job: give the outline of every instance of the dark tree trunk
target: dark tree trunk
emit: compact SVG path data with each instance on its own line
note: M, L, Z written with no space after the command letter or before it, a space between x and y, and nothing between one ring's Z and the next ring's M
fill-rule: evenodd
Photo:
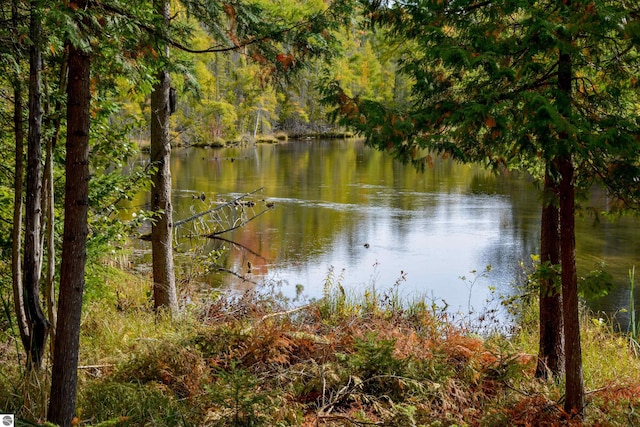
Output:
M23 185L24 163L23 157L24 153L24 132L22 124L22 115L23 111L22 100L22 91L20 82L15 82L14 95L15 100L14 111L15 140L16 144L15 153L14 205L12 237L12 273L14 304L21 340L24 348L28 350L30 342L30 332L25 309L22 278L22 265L21 261L22 243L22 233Z
M579 312L579 305L575 251L575 205L574 168L570 145L570 141L573 137L563 130L559 136L560 154L556 160L557 168L560 175L559 194L562 280L562 288L565 352L566 361L565 366L565 410L579 417L583 417L584 405L584 392L580 335ZM571 113L572 83L572 59L569 53L561 51L559 56L558 71L558 93L557 100L558 110L566 120L570 121ZM567 0L567 6L571 6L571 2Z
M14 203L12 237L12 279L14 303L19 332L23 346L27 352L31 341L29 326L25 309L23 287L22 264L21 260L22 254L22 226L24 171L24 133L23 116L24 112L23 97L23 86L20 73L16 72L13 78L14 100L14 119L15 153L14 198ZM12 7L13 42L16 53L19 49L18 38L19 40L18 26L19 22L18 9L19 0L13 0Z
M91 95L90 88L90 58L89 54L69 44L69 81L67 91L67 121L65 205L64 226L58 309L58 320L48 415L48 421L65 427L70 426L75 412L76 400L77 374L81 314L83 295L86 254L89 175L89 133L90 117L89 112ZM81 11L87 7L86 1L82 1L77 3Z
M560 191L561 252L564 331L566 363L565 368L565 410L581 417L584 409L584 394L579 317L579 301L578 294L575 249L575 211L574 168L570 155L562 155L558 161L558 165L561 176Z
M162 70L158 76L158 81L154 87L151 97L151 159L157 170L153 177L153 185L151 195L151 204L152 210L160 213L152 227L152 256L154 287L154 305L156 309L166 309L173 313L178 308L173 257L173 221L171 191L171 174L170 165L171 147L169 138L170 94L170 78L168 70ZM165 0L158 0L155 4L156 10L164 19L169 26L169 2ZM167 58L170 52L167 46L164 53Z
M560 238L558 196L558 188L550 173L548 165L545 172L543 195L543 204L541 216L541 228L540 261L544 274L540 279L539 312L540 332L538 361L536 371L536 377L546 379L550 376L558 380L564 372L565 363L561 287L555 270L559 268L560 260Z
M26 203L23 286L24 297L26 306L26 313L30 331L30 340L27 350L31 366L39 368L42 362L49 329L49 323L43 312L40 301L40 278L42 257L41 234L41 220L42 212L41 199L42 177L42 151L41 147L42 123L41 70L42 57L40 48L42 28L37 1L31 1L30 35L32 43L30 47L29 108L29 125L27 158Z
M50 353L54 355L55 335L57 324L57 313L55 303L55 276L56 270L55 247L55 201L53 167L53 155L58 142L62 123L62 98L66 90L67 82L68 50L65 50L60 67L60 78L58 84L56 100L53 113L49 109L49 103L45 101L45 129L52 129L52 136L47 139L45 167L44 166L43 204L45 208L46 230L45 237L47 252L47 259L45 279L45 298L50 328ZM51 98L46 95L46 99Z

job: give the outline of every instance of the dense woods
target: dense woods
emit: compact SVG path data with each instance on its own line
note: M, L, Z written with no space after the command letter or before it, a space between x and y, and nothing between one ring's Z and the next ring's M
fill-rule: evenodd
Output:
M587 417L575 255L575 201L593 185L606 187L616 214L636 209L640 198L640 7L624 0L563 0L478 2L474 0L382 2L264 0L219 2L201 0L103 1L10 0L0 4L0 93L0 149L5 159L0 178L2 336L18 357L2 363L8 394L0 396L0 412L16 413L29 422L77 425L78 364L87 294L84 282L112 283L114 273L103 269L107 256L122 250L141 222L151 222L152 303L145 321L179 329L173 321L182 316L174 260L170 155L175 146L211 146L353 131L366 138L366 143L419 168L428 168L436 155L482 164L498 173L508 170L526 171L541 186L541 265L533 276L537 285L534 382L564 391L555 422L574 423ZM208 328L198 330L190 320L183 345L196 347L204 359L190 360L181 352L171 361L161 352L153 363L175 365L163 374L128 365L123 370L153 377L186 400L202 392L215 401L232 382L240 395L256 384L249 369L277 377L268 365L293 365L293 351L337 369L312 379L320 384L300 386L298 404L308 404L323 395L315 420L329 425L431 425L427 409L468 403L477 413L438 419L439 425L482 423L483 399L509 394L495 376L506 379L508 367L523 372L531 363L527 358L486 356L497 348L466 336L421 305L410 310L347 302L331 292L292 323L267 323L293 313L271 300L241 301L257 314L235 319L226 301L207 302L195 316ZM233 417L217 418L198 406L195 418L209 425L269 425L267 396L246 394ZM120 219L121 203L143 190L150 192L151 209L129 223ZM344 329L367 323L348 320L365 316L388 332L380 342L371 334L331 334L328 324ZM262 347L215 348L217 334L231 341L267 339ZM277 421L279 426L311 423L302 405ZM137 424L143 420L106 411L109 415L85 423ZM191 365L202 378L183 376L185 390L175 391L177 373ZM475 384L450 401L439 392L441 383L451 395L462 380ZM343 417L330 412L339 407L353 409L356 401L366 407L361 420L346 409ZM133 167L122 167L147 146L150 161ZM456 364L474 374L467 377L453 373L426 375ZM392 393L389 413L375 409L388 389ZM418 349L431 346L442 366ZM330 342L332 356L321 355L319 344ZM411 342L402 349L394 347L402 335ZM508 418L507 411L494 416L496 426ZM327 381L337 388L327 401ZM217 372L230 367L234 379ZM520 306L522 320L531 307ZM202 366L207 356L215 368ZM278 311L273 320L265 307ZM523 426L536 421L522 416Z

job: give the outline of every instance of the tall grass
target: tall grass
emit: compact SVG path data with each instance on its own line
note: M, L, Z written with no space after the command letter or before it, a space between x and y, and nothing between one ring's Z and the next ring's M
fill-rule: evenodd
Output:
M78 412L79 426L138 425L177 426L317 426L330 427L368 425L403 426L437 426L572 425L569 416L561 411L562 385L538 382L534 377L537 330L533 324L520 328L517 335L493 335L485 339L461 325L455 324L429 300L401 301L399 287L401 279L385 291L373 287L357 294L347 292L342 285L342 277L329 272L322 298L295 310L260 292L248 292L240 296L196 299L178 320L156 316L144 292L152 285L134 277L110 285L118 287L117 299L95 300L85 307L82 326ZM590 402L585 425L640 425L640 362L629 349L627 338L592 322L584 322L585 376ZM39 415L24 409L19 396L4 396L0 403L30 421L38 421ZM15 360L0 359L0 370L5 376L0 385L24 381L13 365Z

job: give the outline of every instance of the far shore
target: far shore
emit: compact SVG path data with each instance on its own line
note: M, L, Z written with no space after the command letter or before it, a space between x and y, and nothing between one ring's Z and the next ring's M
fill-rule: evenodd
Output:
M352 138L356 136L353 132L339 129L319 132L289 133L283 132L278 132L269 134L251 135L244 135L240 137L232 139L214 138L209 141L199 141L191 143L186 143L176 137L172 141L172 147L176 148L179 147L186 148L190 147L199 148L219 148L248 145L261 144L274 144L292 141L307 140L334 139L343 139ZM145 138L143 139L137 139L134 141L141 151L146 152L150 151L150 141Z

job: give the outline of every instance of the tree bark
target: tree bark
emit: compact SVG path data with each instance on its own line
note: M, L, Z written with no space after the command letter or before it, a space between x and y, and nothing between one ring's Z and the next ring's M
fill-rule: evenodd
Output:
M566 360L565 371L565 411L582 417L584 407L584 393L579 316L579 305L575 250L575 211L574 168L570 155L562 155L558 161L559 170L561 175L560 192L561 257L562 269L562 284L565 350Z
M29 325L25 309L23 288L22 263L22 230L23 220L22 213L23 209L24 173L24 135L23 115L24 111L23 98L23 88L21 77L17 71L13 81L14 97L14 119L15 153L14 198L14 203L12 237L12 282L15 312L22 344L27 352L31 341ZM16 53L19 49L18 44L18 25L19 21L18 10L19 0L13 0L12 8L13 41Z
M535 377L547 379L550 375L553 379L559 379L563 375L565 366L561 286L558 282L558 277L555 272L559 267L560 261L560 238L558 196L558 187L549 170L549 164L545 171L541 220L540 262L545 274L540 278L539 313L539 326L540 330L538 359Z
M42 27L37 0L33 0L31 4L30 19L30 35L32 43L30 47L29 108L29 125L27 158L26 203L23 286L27 318L31 334L27 352L31 367L40 368L42 362L49 329L49 324L43 312L40 301L40 278L42 257L41 234L41 220L42 212L41 199L42 177L42 151L41 147L42 123L41 67L42 57L40 48Z
M53 166L53 156L54 150L58 143L62 121L62 97L66 91L67 81L68 50L65 50L60 67L60 77L58 82L57 95L53 115L49 107L49 103L45 101L45 129L51 129L53 133L47 141L46 150L46 157L44 170L43 201L45 208L46 229L45 240L47 251L47 260L45 278L45 299L50 326L50 353L54 355L55 335L57 324L57 316L55 290L55 274L56 270L55 249L55 200ZM47 95L46 100L51 98Z
M559 154L556 160L557 169L560 175L559 193L561 252L561 272L565 350L565 411L581 418L584 414L584 392L580 335L579 312L579 305L575 249L575 205L574 166L570 148L572 136L566 131L562 131L559 136ZM571 116L572 80L572 59L569 53L561 50L559 57L558 70L558 95L556 100L560 114L570 123ZM566 4L569 8L572 4L567 0Z
M170 79L169 72L165 69L158 73L158 81L154 87L151 97L151 160L157 169L153 177L153 184L151 194L151 209L159 214L151 228L152 250L154 305L156 309L165 309L172 313L176 312L178 307L173 256L173 219L171 194L171 174L170 165L171 147L169 137L169 123L170 109L169 105L170 87ZM168 28L169 22L169 0L157 0L155 4L156 10L163 18ZM166 45L164 54L167 59L170 51Z
M65 208L58 316L50 398L48 414L48 421L65 427L70 426L75 412L77 392L77 374L81 312L83 296L86 255L89 176L89 151L90 101L91 97L90 84L90 55L69 44L69 81L67 91L67 119ZM79 10L86 10L87 1L78 1Z

